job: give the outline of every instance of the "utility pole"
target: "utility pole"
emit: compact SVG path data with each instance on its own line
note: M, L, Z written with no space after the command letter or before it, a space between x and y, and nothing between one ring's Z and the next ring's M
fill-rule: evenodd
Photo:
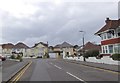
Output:
M78 31L82 33L83 33L83 39L82 37L83 43L83 50L82 48L83 56L83 61L86 61L85 57L85 53L84 42L84 33L86 32L82 31Z

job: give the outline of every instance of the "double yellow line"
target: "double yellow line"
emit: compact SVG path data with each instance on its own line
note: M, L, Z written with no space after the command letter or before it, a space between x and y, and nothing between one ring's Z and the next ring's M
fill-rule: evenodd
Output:
M6 83L16 83L18 80L19 82L19 80L22 76L32 63L32 61L31 61L21 69L16 75L11 78L13 79L11 79Z

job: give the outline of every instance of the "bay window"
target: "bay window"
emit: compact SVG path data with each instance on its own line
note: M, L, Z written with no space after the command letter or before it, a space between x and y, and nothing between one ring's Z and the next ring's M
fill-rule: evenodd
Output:
M114 47L115 53L120 53L120 44L116 44Z

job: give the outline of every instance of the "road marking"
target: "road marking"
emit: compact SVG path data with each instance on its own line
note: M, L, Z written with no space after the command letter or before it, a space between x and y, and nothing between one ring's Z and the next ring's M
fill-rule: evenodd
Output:
M32 63L32 61L30 61L30 63L22 70L18 73L18 76L17 74L15 78L11 79L10 83L16 83L22 76Z
M52 64L54 63L49 63Z
M98 70L105 71L110 73L117 74L118 74L119 76L120 72L117 72L110 70L99 68L86 65L82 64L79 64L82 66L95 69ZM71 62L71 63L75 63L76 64L75 62Z
M66 73L75 78L78 79L78 80L83 82L86 83L85 81L74 75L68 72L66 72Z
M25 72L29 67L32 63L32 60L29 65L26 65L28 66L24 69L16 80L16 82L22 77Z
M90 66L79 64L82 66L92 68L98 70L104 71L116 74L120 74L119 72L117 72L105 69L92 67Z
M62 68L56 65L53 65L59 69L63 69Z

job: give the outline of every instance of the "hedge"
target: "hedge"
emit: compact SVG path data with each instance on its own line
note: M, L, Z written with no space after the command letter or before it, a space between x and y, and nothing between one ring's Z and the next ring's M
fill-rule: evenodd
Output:
M87 58L90 57L97 57L99 54L99 50L88 50L87 53L86 51L84 56Z
M110 57L114 60L120 61L120 54L114 54Z

